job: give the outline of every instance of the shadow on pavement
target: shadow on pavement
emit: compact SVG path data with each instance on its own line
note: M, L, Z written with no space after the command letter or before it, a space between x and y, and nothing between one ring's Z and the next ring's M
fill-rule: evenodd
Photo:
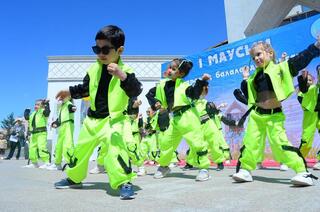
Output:
M105 182L85 182L87 183L83 183L83 188L80 190L102 190L106 191L107 194L111 196L119 196L119 192L118 188L117 190L112 189L109 183ZM139 186L133 185L133 188L135 192L141 190L142 190Z
M268 183L272 183L283 184L291 185L290 180L291 179L277 178L264 177L260 176L253 176L253 180L255 181L259 181Z

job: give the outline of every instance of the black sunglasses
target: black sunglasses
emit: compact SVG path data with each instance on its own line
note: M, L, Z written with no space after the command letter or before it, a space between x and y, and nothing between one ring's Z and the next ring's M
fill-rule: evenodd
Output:
M99 54L101 53L105 55L108 55L111 49L115 49L115 47L104 46L100 48L99 46L92 46L92 49L94 53L98 55Z

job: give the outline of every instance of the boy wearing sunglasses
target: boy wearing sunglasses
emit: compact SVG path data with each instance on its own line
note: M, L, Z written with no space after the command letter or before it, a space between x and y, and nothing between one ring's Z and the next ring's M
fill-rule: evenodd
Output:
M90 107L88 111L79 135L78 142L72 155L70 155L70 162L66 171L68 178L64 179L54 184L57 189L68 188L82 188L82 183L80 182L86 178L89 159L94 149L102 142L106 145L107 152L103 162L110 180L109 181L112 189L120 189L120 199L129 199L133 198L134 193L132 184L130 182L137 176L133 172L130 164L125 142L128 136L132 136L131 131L125 131L130 128L130 123L126 120L125 111L130 97L138 96L142 91L142 86L135 76L132 69L123 63L120 57L124 50L125 34L118 26L109 25L99 30L95 37L96 45L91 48L97 56L97 62L91 66L83 80L83 83L75 86L70 86L68 90L59 91L55 98L59 99L63 99L67 96L77 99L90 96Z

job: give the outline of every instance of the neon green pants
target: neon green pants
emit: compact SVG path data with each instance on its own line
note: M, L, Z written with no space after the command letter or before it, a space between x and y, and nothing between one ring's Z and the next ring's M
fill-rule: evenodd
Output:
M212 119L211 119L206 122L207 123L202 124L202 130L204 133L204 137L208 144L211 154L212 159L214 163L220 163L225 161L226 159L222 148L220 148L221 142L224 138L220 131Z
M29 148L29 158L32 163L36 163L38 160L38 155L44 163L49 163L50 159L50 154L47 148L47 132L41 132L39 133L35 133L31 134L31 136Z
M171 163L175 163L179 162L178 156L178 152L176 151L175 150L172 156L172 158L170 162Z
M74 182L78 183L85 179L87 173L89 158L94 150L101 142L105 143L107 152L104 158L104 166L108 175L111 188L116 189L123 184L132 181L136 176L136 174L132 172L126 145L125 140L132 140L132 134L130 128L130 124L124 116L111 121L109 117L102 119L97 119L86 117L80 132L78 142L74 150L74 154L70 159L69 167L66 172L69 178Z
M225 160L229 160L231 159L230 156L230 148L225 139L223 134L222 129L219 129L219 133L216 139L218 139L219 146L223 153Z
M173 117L170 121L170 125L168 129L164 131L163 135L159 137L160 156L157 162L162 166L168 166L172 159L174 152L177 148L183 137L189 146L194 152L191 158L196 158L195 161L194 166L204 169L209 168L210 162L207 156L208 148L207 142L205 142L203 134L201 130L201 125L198 114L195 109L196 108L191 108L182 114L178 116Z
M220 143L222 139L224 139L221 135L220 131L212 119L210 119L201 125L201 129L204 135L204 138L207 143L209 151L210 151L212 160L215 163L221 163L225 161L226 159L224 155L223 149L220 147ZM197 156L192 148L191 147L189 153L187 156L187 160L186 160L188 164L193 165L195 164L197 157Z
M65 122L64 124L63 122L59 128L59 132L57 142L55 148L55 164L61 164L62 160L62 155L64 158L66 163L70 163L69 158L68 156L74 147L73 134L74 130L74 126L73 122Z
M145 136L142 140L141 145L141 151L145 158L146 160L147 158L150 160L156 160L158 156L159 150L157 143L157 135L155 132L154 134Z
M285 116L282 112L269 115L261 115L253 110L250 114L248 123L246 131L244 136L243 145L240 151L241 152L238 165L238 168L249 170L254 170L258 161L261 150L260 142L262 142L262 137L265 133L268 137L270 144L274 157L298 173L307 171L306 169L303 158L302 156L299 156L300 152L297 148L293 147L291 143L288 141L286 133L284 127Z
M301 141L300 150L303 156L306 157L311 149L312 147L316 129L320 130L320 121L318 117L318 112L313 112L305 110L303 116L302 133L302 137ZM317 158L319 161L320 159L320 157L318 153Z
M128 154L133 164L137 166L141 166L143 163L145 159L145 157L141 151L140 142L140 134L136 134L132 136L133 140L129 141L126 142ZM104 159L107 153L107 148L105 144L103 143L101 143L98 151L97 164L100 166L104 166Z
M97 164L97 165L102 166L104 166L104 159L107 153L107 151L106 144L103 142L101 142L99 147L98 149Z
M145 156L141 149L141 137L139 133L134 133L131 141L127 141L127 148L128 154L131 159L133 164L139 167L144 164Z

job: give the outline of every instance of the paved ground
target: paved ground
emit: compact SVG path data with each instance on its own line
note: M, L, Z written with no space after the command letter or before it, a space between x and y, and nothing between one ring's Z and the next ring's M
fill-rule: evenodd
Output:
M110 189L106 175L89 175L84 182L84 188L80 190L55 190L52 183L66 176L61 172L21 168L26 162L22 160L12 160L10 161L0 161L0 211L106 211L320 211L320 185L317 181L315 186L300 188L292 187L288 180L294 175L293 171L281 172L276 169L260 170L254 171L254 183L234 183L230 177L234 172L235 168L228 168L218 173L213 167L210 171L212 179L206 182L195 182L196 171L183 171L179 168L173 168L172 173L166 178L158 180L153 179L151 174L155 171L157 167L147 167L149 175L136 179L134 183L137 191L136 200L123 201L118 198L118 192ZM313 172L314 174L320 176L320 172ZM90 168L95 164L91 163Z

